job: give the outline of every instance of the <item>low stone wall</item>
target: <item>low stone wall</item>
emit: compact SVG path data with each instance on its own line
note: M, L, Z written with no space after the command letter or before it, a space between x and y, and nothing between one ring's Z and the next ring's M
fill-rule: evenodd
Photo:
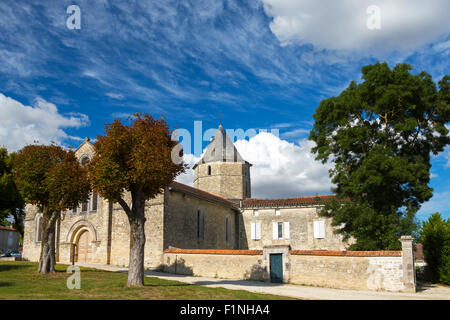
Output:
M228 279L245 279L260 280L266 277L266 269L263 265L262 256L262 250L213 250L191 249L168 249L164 251L164 260L163 271L170 273Z
M332 251L317 252L313 251L291 251L290 258L290 277L289 282L297 284L327 287L333 288L346 289L385 291L405 291L405 287L402 281L403 274L402 267L402 251L380 251L372 252L368 251L364 252L344 251L340 252Z
M415 292L415 280L414 273L409 271L414 270L414 258L409 247L413 239L409 237L402 237L402 251L343 251L321 250L288 250L289 246L274 246L266 247L262 250L212 250L190 249L168 249L164 251L164 263L161 269L165 272L189 275L230 279L247 279L265 281L270 281L270 254L282 254L282 264L283 282L287 283L345 289L402 292Z
M20 257L0 257L0 262L7 261L22 261L24 260Z

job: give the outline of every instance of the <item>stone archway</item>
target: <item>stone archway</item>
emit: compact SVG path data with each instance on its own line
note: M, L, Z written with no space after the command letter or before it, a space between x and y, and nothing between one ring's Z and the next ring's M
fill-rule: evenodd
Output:
M85 219L80 219L72 225L68 232L66 236L66 242L76 246L70 245L70 259L71 261L73 256L75 262L89 263L93 261L94 251L95 251L94 244L98 241L97 237L97 233L95 228L92 223Z
M75 262L79 262L86 263L92 262L92 237L88 229L83 228L82 227L77 234L75 240L76 238L75 245L76 243L75 252Z

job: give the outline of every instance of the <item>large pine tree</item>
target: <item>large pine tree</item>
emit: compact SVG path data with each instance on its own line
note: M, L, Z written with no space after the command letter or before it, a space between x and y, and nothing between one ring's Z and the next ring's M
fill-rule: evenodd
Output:
M333 190L340 199L348 198L352 201L333 201L325 205L322 215L333 217L333 226L341 226L338 232L346 238L353 237L358 241L350 247L357 250L399 249L400 245L398 239L400 235L411 233L416 229L415 214L423 203L432 197L433 189L428 185L430 180L430 157L443 151L444 147L450 143L449 132L445 126L450 120L450 109L449 76L445 76L439 81L438 88L429 73L423 72L415 75L411 73L412 67L406 64L400 64L391 69L385 62L362 67L362 82L358 84L353 81L339 96L326 99L321 102L314 115L315 123L309 139L315 141L316 145L313 149L317 159L323 162L332 161L335 165L330 171L330 177L336 186Z

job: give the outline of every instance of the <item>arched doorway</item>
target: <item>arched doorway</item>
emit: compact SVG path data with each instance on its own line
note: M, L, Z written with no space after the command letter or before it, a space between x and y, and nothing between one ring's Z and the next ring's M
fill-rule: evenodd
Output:
M81 231L78 237L76 244L76 250L75 261L78 262L86 263L91 262L92 256L92 248L90 232L86 229Z

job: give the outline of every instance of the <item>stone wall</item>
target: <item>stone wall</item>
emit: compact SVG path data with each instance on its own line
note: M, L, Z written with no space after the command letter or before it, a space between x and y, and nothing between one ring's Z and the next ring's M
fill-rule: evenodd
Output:
M277 253L283 254L283 282L303 285L345 289L402 292L415 292L415 277L403 272L405 265L414 267L413 257L408 255L408 251L344 251L322 250L288 250L289 246L283 245L273 245L260 250L210 250L166 249L164 253L164 263L162 268L165 272L198 276L230 279L247 279L263 281L270 281L270 254Z
M164 236L164 249L171 247L191 249L235 249L238 245L236 239L235 221L236 211L230 208L208 201L199 198L192 195L182 193L174 191L166 191L165 195ZM197 211L199 210L205 214L205 219L204 240L199 239L197 235ZM228 242L226 238L226 218L230 219L231 227L231 233Z
M36 215L38 211L37 207L27 204L25 208L26 214L24 222L23 252L22 255L23 259L31 261L38 261L40 252L40 242L37 242L37 234L36 236L37 230L35 218L36 219Z
M146 222L144 227L145 231L146 239L144 257L144 266L151 269L156 268L162 263L164 216L164 194L161 194L156 197L146 202L145 211ZM111 245L110 264L121 266L128 266L129 257L130 235L130 230L128 218L122 208L119 204L114 204L112 209L111 230ZM124 196L124 200L131 204L131 198L129 193Z
M146 218L145 228L146 240L144 258L144 264L146 268L155 269L160 267L163 263L163 250L168 247L191 248L210 248L233 249L237 246L236 231L236 213L233 209L189 195L174 191L167 191L146 202L145 212ZM62 213L56 228L56 254L57 262L71 263L73 246L82 232L88 231L90 235L91 262L128 267L129 256L130 230L128 219L121 206L117 203L112 206L105 200L98 197L98 210L92 211L90 203L88 211L82 213L79 207L76 213L69 211ZM26 260L33 261L39 260L41 242L37 239L38 227L37 222L40 214L35 206L28 205L26 209L24 248L23 256ZM197 211L199 207L205 214L205 239L200 242L197 237ZM226 218L230 219L230 235L228 242L226 238ZM130 193L124 194L124 200L131 204Z
M348 254L344 256L334 255L326 255L322 252L313 253L299 254L295 252L291 252L289 261L290 265L290 277L289 282L297 284L344 289L395 291L406 291L402 281L402 261L401 252L389 253L383 253L385 256L356 255Z
M0 225L0 252L5 252L3 251L11 250L15 251L18 250L19 246L19 240L20 236L18 232L11 228L1 227Z
M340 235L334 234L334 229L331 225L331 218L319 217L317 211L318 207L312 206L310 207L291 207L269 208L246 208L242 210L242 215L244 227L241 231L240 237L241 241L241 248L246 249L261 249L266 246L273 245L290 245L291 248L300 249L335 250L339 250L347 248L349 244L343 241ZM289 222L290 228L290 232L289 239L273 239L272 222ZM320 239L314 238L314 221L324 221L325 225L325 237ZM261 240L255 240L251 239L251 222L261 222ZM279 209L280 214L276 216L275 209ZM258 212L258 216L253 215L256 209Z
M193 187L212 193L217 194L227 199L239 200L251 196L251 188L249 170L249 164L238 162L210 162L205 164L201 164L196 167L194 171L194 176ZM208 174L208 167L211 167L211 174Z
M266 269L263 264L262 251L258 250L195 250L169 249L165 250L164 259L163 271L170 273L228 279L245 279L260 280L267 278Z

